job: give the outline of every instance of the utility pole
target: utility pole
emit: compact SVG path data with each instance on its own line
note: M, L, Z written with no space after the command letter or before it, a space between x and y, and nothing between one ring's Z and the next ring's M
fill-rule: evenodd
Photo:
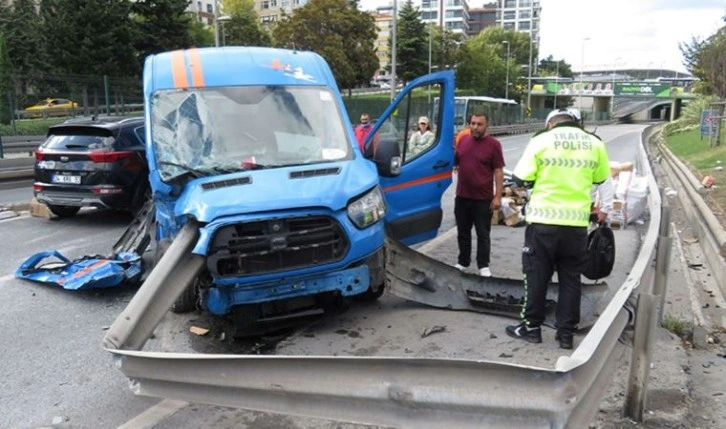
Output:
M215 43L215 47L219 47L220 43L219 36L219 26L218 22L219 12L218 10L219 4L218 0L215 0L213 5L214 11L213 9L214 14L213 19L214 17L214 29Z
M509 99L508 95L509 89L509 75L510 53L510 42L505 40L505 41L501 42L507 45L507 49L506 70L506 80L505 95L505 99Z
M396 57L397 25L397 0L393 0L393 11L392 30L391 35L392 39L391 48L392 49L391 56L391 89L391 100L395 99L396 85L397 87L396 64L397 60Z
M588 37L582 38L581 55L581 66L579 84L579 94L578 107L582 115L583 108L582 110L582 98L584 90L583 83L584 60L585 56L585 42L591 39Z

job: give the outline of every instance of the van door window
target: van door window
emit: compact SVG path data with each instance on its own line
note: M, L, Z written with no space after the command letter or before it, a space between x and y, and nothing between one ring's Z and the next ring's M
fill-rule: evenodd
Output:
M399 146L403 159L404 164L425 154L441 140L440 130L441 120L439 109L434 108L435 100L442 95L442 88L440 84L425 84L408 93L406 97L400 101L396 110L385 121L380 127L377 134L372 141L374 145L380 144L380 141L395 141Z

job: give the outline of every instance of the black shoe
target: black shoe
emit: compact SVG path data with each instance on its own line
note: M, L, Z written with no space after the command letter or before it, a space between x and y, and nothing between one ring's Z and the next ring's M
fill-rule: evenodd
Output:
M507 326L505 330L507 334L511 337L524 340L531 343L542 343L541 328L539 327L528 328L524 323L520 323L519 325Z
M555 340L559 341L560 347L560 348L569 350L573 349L573 335L568 333L561 333L558 331L555 336Z

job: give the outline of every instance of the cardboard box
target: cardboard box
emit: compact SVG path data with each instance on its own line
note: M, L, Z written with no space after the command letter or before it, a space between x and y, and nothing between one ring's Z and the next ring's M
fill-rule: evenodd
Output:
M515 212L517 213L512 214L506 218L504 220L505 225L512 227L524 221L524 217L519 212Z
M499 225L502 219L501 212L501 210L497 210L492 213L491 224L492 225Z
M52 219L53 215L45 204L39 203L34 197L30 203L30 212L31 216L40 217L48 219Z

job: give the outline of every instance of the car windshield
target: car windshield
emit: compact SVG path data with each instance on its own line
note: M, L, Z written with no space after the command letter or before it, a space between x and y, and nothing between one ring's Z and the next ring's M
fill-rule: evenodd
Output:
M193 177L222 174L241 170L301 165L348 159L353 156L334 95L325 87L241 86L185 90L161 91L154 94L151 105L151 135L159 172L164 181L192 173Z

